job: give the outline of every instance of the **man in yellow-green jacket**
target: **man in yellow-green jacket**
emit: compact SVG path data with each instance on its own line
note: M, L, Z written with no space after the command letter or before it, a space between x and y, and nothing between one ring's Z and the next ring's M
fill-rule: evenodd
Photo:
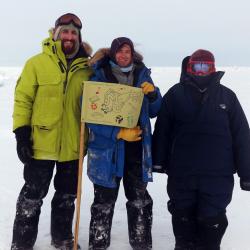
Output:
M13 229L12 250L32 250L37 236L40 211L44 198L48 191L53 174L54 167L56 166L56 172L54 180L55 193L51 203L51 235L52 239L51 244L57 249L72 250L73 246L72 222L75 207L74 202L76 197L79 148L81 105L81 98L84 80L88 80L92 73L88 65L88 58L91 53L88 45L82 42L81 33L82 23L76 15L67 13L57 19L54 27L50 32L50 37L43 41L43 52L28 60L16 85L13 119L13 129L16 136L18 157L24 163L24 177L25 183L18 197L16 215Z

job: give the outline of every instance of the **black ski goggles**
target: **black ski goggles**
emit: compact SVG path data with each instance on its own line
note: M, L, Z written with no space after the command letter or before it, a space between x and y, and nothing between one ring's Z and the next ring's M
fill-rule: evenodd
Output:
M66 13L68 14L65 14L58 18L55 23L55 27L63 25L67 25L71 23L73 23L73 25L80 29L82 28L82 24L80 19L75 15L71 13Z

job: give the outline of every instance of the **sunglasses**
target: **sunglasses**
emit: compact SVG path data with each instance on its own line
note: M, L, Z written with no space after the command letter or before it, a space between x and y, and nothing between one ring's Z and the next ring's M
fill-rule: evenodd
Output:
M215 72L214 62L194 62L196 61L188 63L188 67L187 72L194 75L208 75L214 72Z
M56 20L55 26L63 25L67 25L71 23L73 23L76 27L80 29L82 28L82 24L80 19L75 15L71 13L66 13L68 14L65 14L60 17Z

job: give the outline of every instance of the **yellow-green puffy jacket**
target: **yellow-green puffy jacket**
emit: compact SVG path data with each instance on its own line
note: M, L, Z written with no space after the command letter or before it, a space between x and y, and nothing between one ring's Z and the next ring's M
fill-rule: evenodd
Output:
M88 65L88 58L77 58L71 63L70 68L67 68L67 63L64 55L61 49L61 45L60 41L54 42L51 38L47 38L43 43L43 52L31 58L27 61L16 86L13 119L13 130L19 127L27 125L32 126L32 135L34 155L34 159L43 159L61 161L67 161L74 160L79 158L79 147L81 108L81 99L83 88L83 81L88 80L92 73Z

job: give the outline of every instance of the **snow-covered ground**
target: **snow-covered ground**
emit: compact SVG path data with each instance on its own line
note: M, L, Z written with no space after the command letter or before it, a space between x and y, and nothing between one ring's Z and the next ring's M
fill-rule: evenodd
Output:
M14 135L12 132L12 124L13 96L16 81L21 71L21 68L14 68L0 67L0 171L0 250L6 250L10 249L12 233L12 228L15 212L15 205L18 194L23 184L22 172L23 166L19 161L16 154L16 147ZM222 250L250 250L250 193L241 191L239 187L239 179L235 175L235 186L233 199L228 208L228 212L229 226L222 242ZM166 192L166 185L167 177L155 173L154 178L154 182L149 184L149 191L154 200L153 225L153 250L172 250L174 245L174 240L171 225L171 218L166 206L168 198ZM220 70L225 70L226 73L221 82L235 91L242 105L248 119L250 122L250 68L242 67L231 67L229 68L217 68ZM112 237L110 250L130 250L127 233L127 223L125 205L126 200L121 186L119 197L116 205L114 219L113 218ZM92 185L86 176L86 166L84 163L83 187L79 241L83 249L87 249L88 239L88 228L90 217L89 209L93 198L93 192ZM39 231L38 237L34 250L53 250L50 246L50 235L49 231L50 219L50 203L53 193L53 185L51 185L49 193L45 199L40 218ZM178 82L180 70L179 68L152 68L152 75L155 82L160 88L163 95L173 84Z

